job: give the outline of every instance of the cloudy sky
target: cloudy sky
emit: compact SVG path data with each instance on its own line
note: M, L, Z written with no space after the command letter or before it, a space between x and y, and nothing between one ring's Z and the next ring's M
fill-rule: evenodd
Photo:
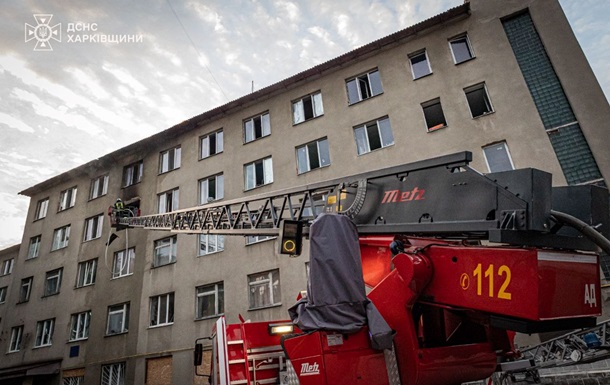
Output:
M461 4L461 0L178 0L0 0L0 152L0 249L20 242L30 199L18 195L19 191L131 143L149 136L203 112L249 93L252 87L259 89L405 27ZM610 0L560 0L582 46L607 96L610 92ZM51 51L34 50L43 48L31 33L42 23L49 27L36 29L61 33L61 42L49 39ZM100 35L123 37L125 41L117 43L102 42ZM53 18L35 18L33 14L50 14ZM86 24L96 31L81 31ZM75 23L75 31L68 31L69 23ZM88 41L90 35L99 35L96 41Z

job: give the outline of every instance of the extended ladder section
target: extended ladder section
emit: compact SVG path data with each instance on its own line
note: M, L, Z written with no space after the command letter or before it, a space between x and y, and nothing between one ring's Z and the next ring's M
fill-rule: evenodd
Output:
M578 233L562 227L562 222L552 212L560 211L577 217L607 237L609 233L608 204L608 193L606 189L590 186L551 188L551 174L535 169L522 169L483 175L468 166L473 157L469 151L453 154L271 193L212 203L197 207L166 213L132 217L113 212L113 223L119 228L143 228L176 232L239 235L278 235L284 221L298 221L303 227L302 235L307 235L310 222L321 212L332 212L347 215L356 223L360 234L378 234L397 233L463 239L482 239L511 244L587 250L596 250L595 245Z

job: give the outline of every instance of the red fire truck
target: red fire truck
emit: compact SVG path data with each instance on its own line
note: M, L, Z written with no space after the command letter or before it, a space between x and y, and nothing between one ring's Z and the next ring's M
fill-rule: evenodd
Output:
M487 378L503 364L515 368L529 363L521 362L513 344L514 332L533 333L592 327L601 313L599 251L610 253L608 190L594 186L551 187L551 174L535 169L522 169L483 175L469 167L473 154L463 152L330 181L163 214L133 217L113 215L117 228L145 228L178 232L243 235L278 235L280 254L300 254L303 236L309 238L310 270L307 290L301 293L284 321L226 323L221 316L211 337L212 361L210 384L285 384L450 385ZM195 351L195 363L200 363L204 343L199 339Z

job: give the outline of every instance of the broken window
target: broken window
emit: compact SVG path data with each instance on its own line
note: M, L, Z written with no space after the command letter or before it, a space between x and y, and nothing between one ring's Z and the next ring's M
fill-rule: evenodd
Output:
M422 107L425 119L428 132L431 132L436 130L447 126L447 124L439 98L423 103L422 102Z
M376 69L367 73L346 81L346 84L348 96L348 102L350 105L377 95L383 93L383 90L379 73L380 72Z

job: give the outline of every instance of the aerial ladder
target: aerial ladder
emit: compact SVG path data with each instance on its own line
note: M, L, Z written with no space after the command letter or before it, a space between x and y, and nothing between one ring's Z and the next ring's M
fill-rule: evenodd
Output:
M117 228L140 228L185 233L278 236L279 254L300 255L303 237L310 238L310 278L306 293L301 293L287 320L252 323L226 324L224 317L218 319L213 336L211 384L360 384L450 385L487 378L505 362L516 368L523 363L512 342L515 332L533 333L594 327L601 310L599 250L610 254L608 190L594 186L552 187L550 173L529 168L482 175L470 167L472 153L463 152L294 188L154 215L133 216L112 210L113 225ZM201 358L201 344L195 349L196 361ZM292 330L280 338L280 330Z

